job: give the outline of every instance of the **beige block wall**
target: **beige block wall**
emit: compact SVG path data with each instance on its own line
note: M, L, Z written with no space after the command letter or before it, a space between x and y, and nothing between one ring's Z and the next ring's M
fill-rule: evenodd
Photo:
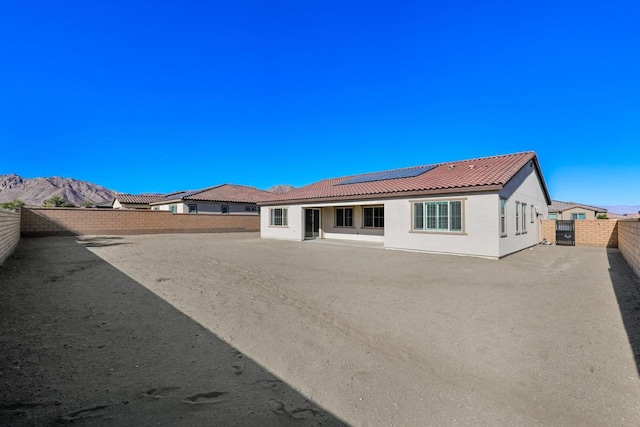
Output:
M0 209L0 266L5 261L7 257L11 255L18 243L20 238L21 211L16 212Z
M617 220L575 220L575 238L576 246L593 246L614 248L618 247L618 235ZM542 220L542 238L554 243L556 242L555 235L556 220Z
M640 221L622 220L618 222L618 243L621 254L638 277L640 277Z
M21 225L21 235L29 237L64 235L122 235L145 234L188 233L204 233L254 231L259 231L260 227L258 215L210 215L172 214L166 211L124 210L102 210L67 208L29 208L23 210Z

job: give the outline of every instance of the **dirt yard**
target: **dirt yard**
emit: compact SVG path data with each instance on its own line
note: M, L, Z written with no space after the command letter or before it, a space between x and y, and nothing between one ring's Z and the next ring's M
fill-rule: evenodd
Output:
M395 251L325 242L290 242L260 239L253 233L23 239L16 253L0 269L0 425L37 425L57 423L112 425L441 425L640 425L640 382L634 353L640 357L640 283L615 250L596 248L535 247L498 261Z

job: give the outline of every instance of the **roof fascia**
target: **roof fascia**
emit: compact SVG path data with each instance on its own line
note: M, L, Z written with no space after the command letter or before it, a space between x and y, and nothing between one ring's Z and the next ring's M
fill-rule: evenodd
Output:
M422 190L388 193L373 194L350 196L300 199L257 202L258 206L271 206L293 204L321 203L326 202L343 201L347 202L355 200L363 200L393 199L420 196L442 195L447 194L456 195L468 193L473 193L497 191L502 189L504 185L498 184L490 185L474 187L455 188L431 190L426 191Z

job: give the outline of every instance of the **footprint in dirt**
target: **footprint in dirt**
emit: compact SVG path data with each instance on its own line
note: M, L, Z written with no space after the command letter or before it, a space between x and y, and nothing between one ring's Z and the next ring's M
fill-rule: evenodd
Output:
M143 392L142 395L143 397L148 398L156 399L156 400L164 398L171 393L180 389L180 387L172 386L167 387L153 388Z
M236 375L242 375L243 371L241 367L237 365L233 365L232 367L235 374Z
M107 414L107 411L104 410L111 405L95 405L95 406L87 408L72 412L66 415L59 418L60 422L68 422L72 423L76 421L88 418L94 417L98 417Z
M198 404L217 403L222 401L220 397L228 393L226 392L213 391L209 392L197 393L187 397L182 402L189 404Z

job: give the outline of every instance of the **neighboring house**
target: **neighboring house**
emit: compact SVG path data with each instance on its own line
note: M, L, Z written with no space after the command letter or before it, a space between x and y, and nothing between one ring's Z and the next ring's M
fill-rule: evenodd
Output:
M567 220L592 220L597 219L598 215L607 215L607 209L571 202L564 202L553 200L548 210L549 214L548 219Z
M188 191L171 194L159 201L150 203L152 209L170 211L174 213L207 214L228 214L230 213L259 215L258 201L263 200L274 194L252 187L232 184L223 184L216 186L194 191Z
M312 238L356 240L382 243L386 248L469 255L498 258L534 245L540 241L541 220L547 216L547 207L551 202L535 152L520 153L350 176L323 180L271 198L261 203L261 237L301 241Z
M150 209L150 203L158 201L163 199L166 195L150 195L146 194L139 195L125 194L117 193L114 197L111 206L114 209Z

